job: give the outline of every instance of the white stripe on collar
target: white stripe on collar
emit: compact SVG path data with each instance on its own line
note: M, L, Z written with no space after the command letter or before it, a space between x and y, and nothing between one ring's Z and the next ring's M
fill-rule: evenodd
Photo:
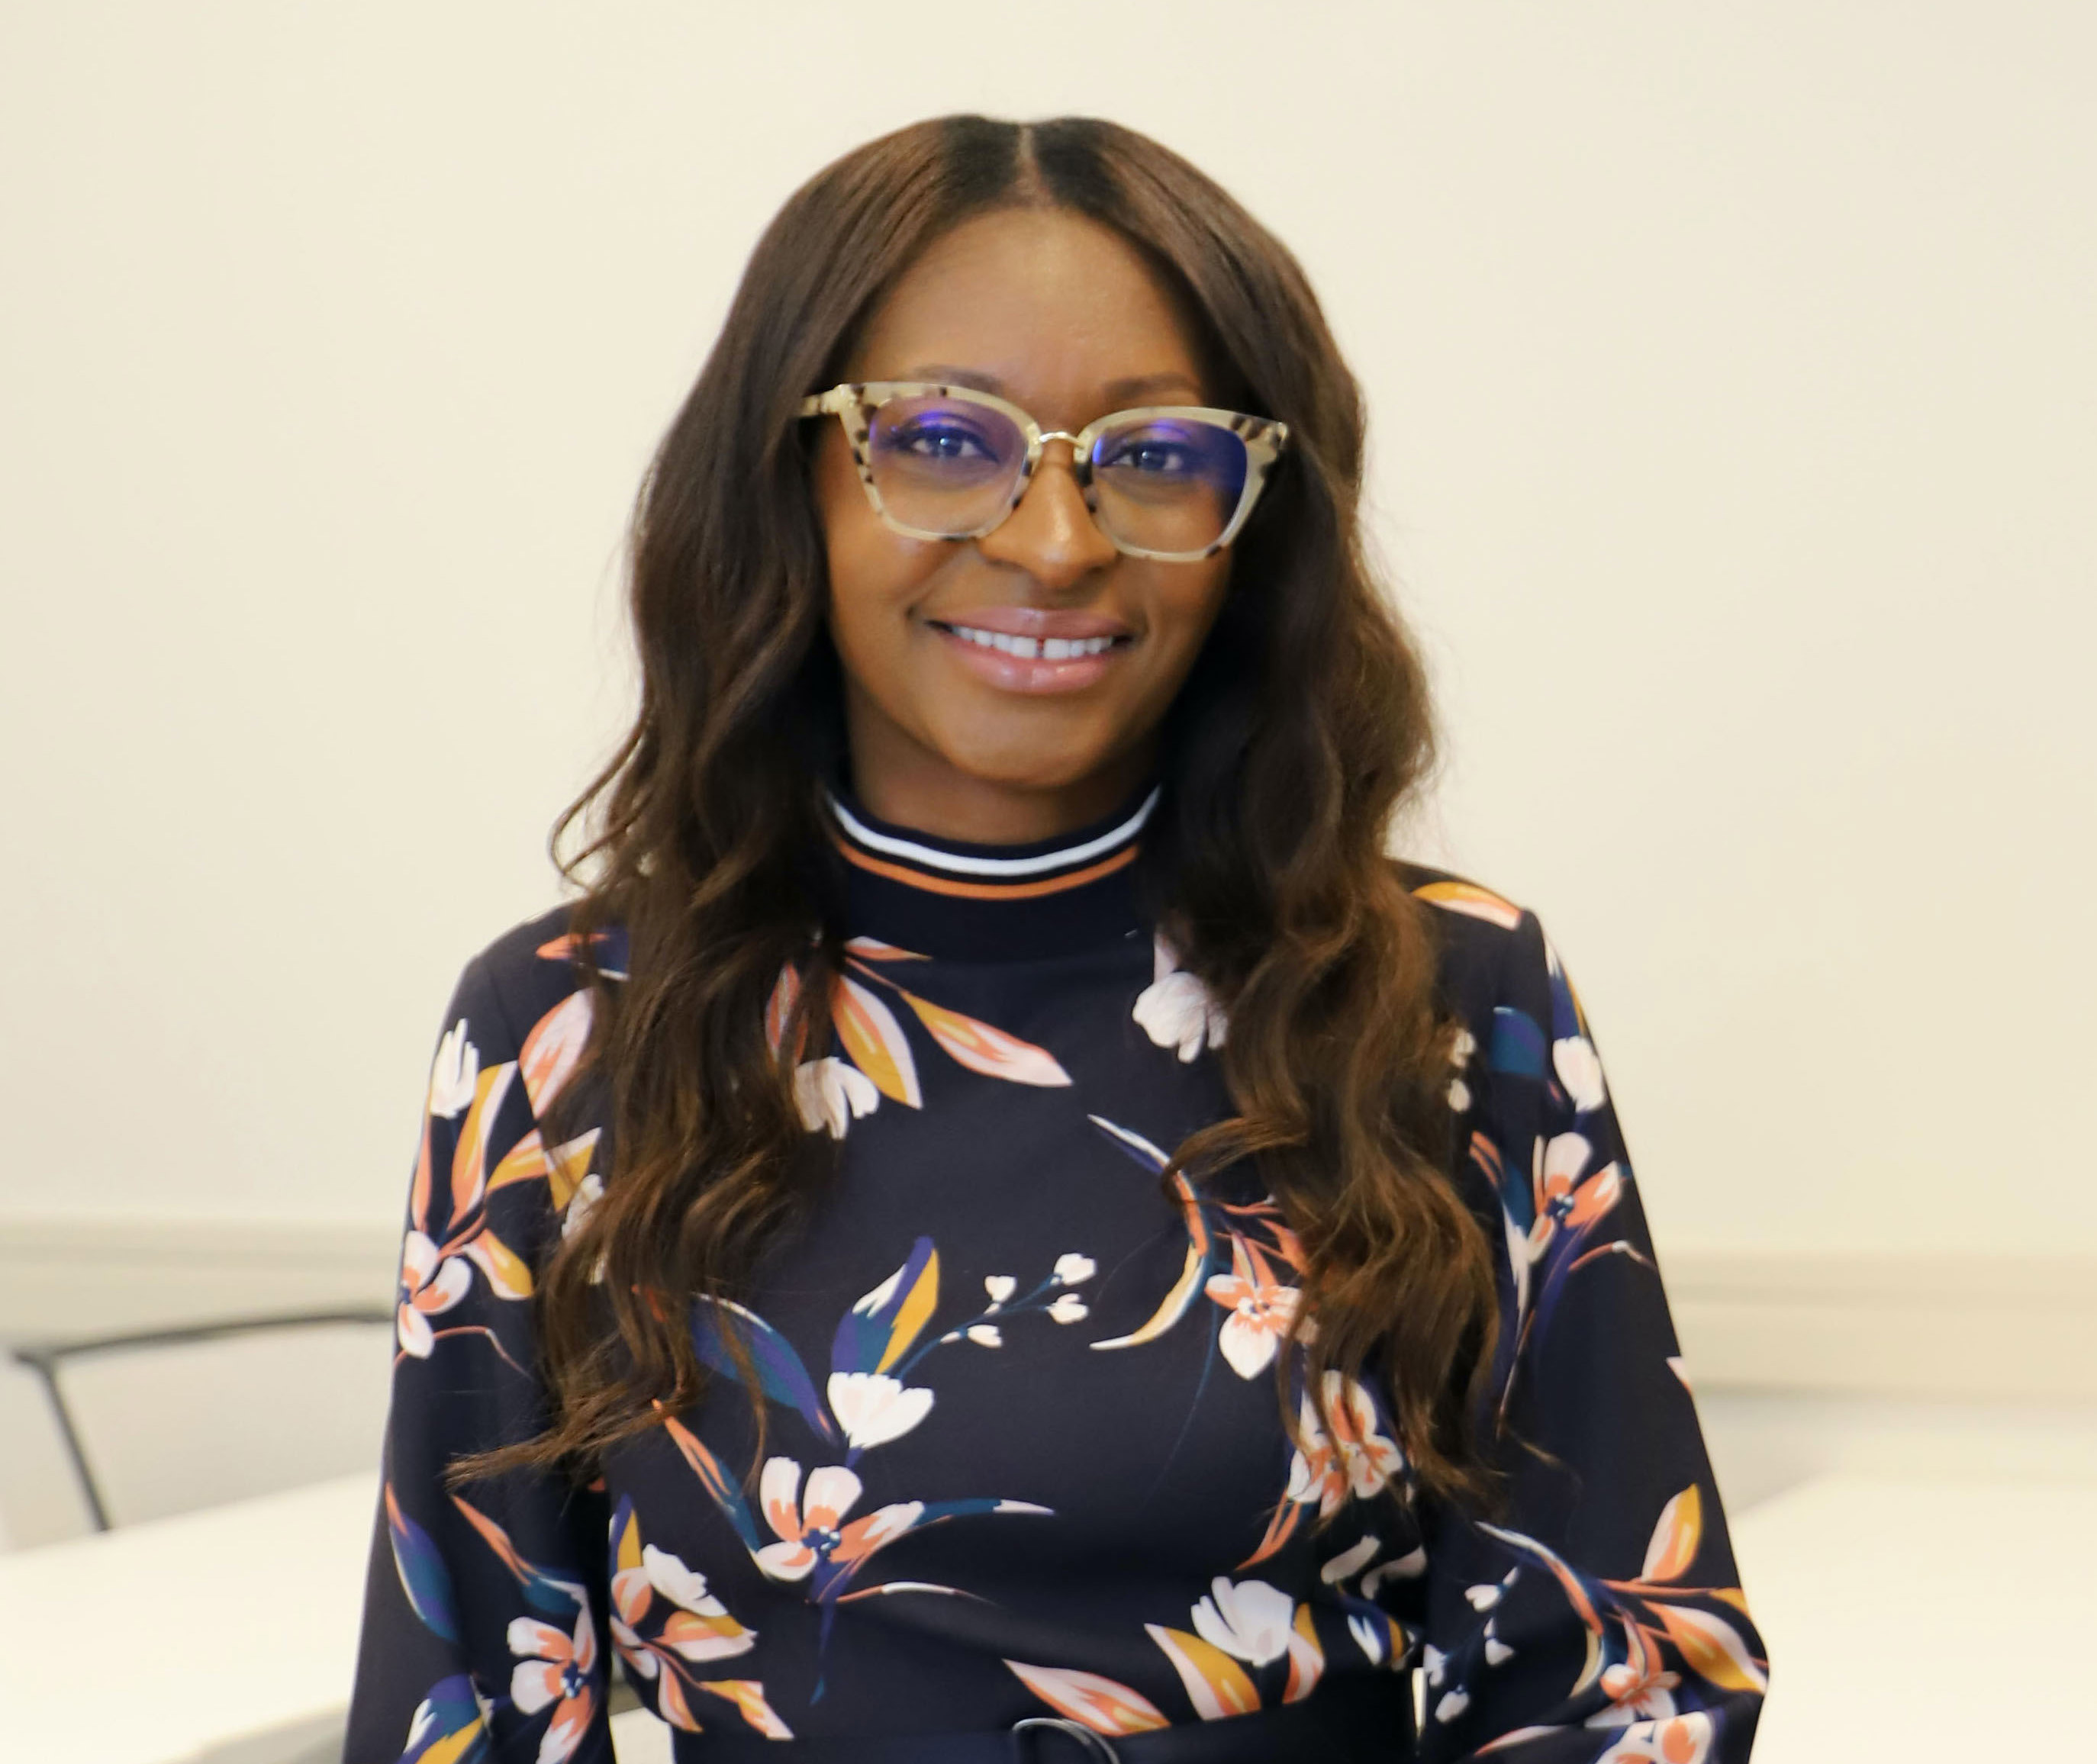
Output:
M965 874L1007 878L1035 875L1072 866L1126 843L1146 823L1160 796L1162 786L1155 786L1129 818L1115 828L1081 844L1023 858L999 858L964 856L912 841L878 833L861 822L832 794L828 803L844 829L855 843L887 856L903 859L928 869Z

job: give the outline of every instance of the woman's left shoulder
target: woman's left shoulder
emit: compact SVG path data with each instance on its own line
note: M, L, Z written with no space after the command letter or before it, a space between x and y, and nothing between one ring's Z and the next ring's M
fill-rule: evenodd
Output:
M1490 1024L1496 1010L1511 1006L1530 1009L1547 1001L1559 963L1535 913L1470 878L1422 864L1394 859L1399 880L1412 896L1432 908L1438 962L1438 989L1446 1009L1473 1027Z

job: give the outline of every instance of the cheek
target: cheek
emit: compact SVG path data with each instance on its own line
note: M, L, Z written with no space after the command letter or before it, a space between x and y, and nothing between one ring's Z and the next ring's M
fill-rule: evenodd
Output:
M1160 567L1174 573L1161 580L1154 602L1157 626L1173 663L1175 685L1190 668L1220 611L1229 587L1231 558L1228 553L1200 563Z
M897 535L882 523L869 502L843 433L828 436L819 451L812 476L816 514L824 537L830 587L830 615L834 641L847 657L879 642L938 559L925 555L929 548Z

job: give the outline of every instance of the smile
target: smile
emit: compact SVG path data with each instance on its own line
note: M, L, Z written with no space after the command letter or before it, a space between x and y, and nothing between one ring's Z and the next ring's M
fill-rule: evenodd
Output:
M1131 640L1126 637L1107 636L1079 638L1037 637L1011 634L955 624L943 624L940 628L967 642L1024 660L1065 661L1096 656Z

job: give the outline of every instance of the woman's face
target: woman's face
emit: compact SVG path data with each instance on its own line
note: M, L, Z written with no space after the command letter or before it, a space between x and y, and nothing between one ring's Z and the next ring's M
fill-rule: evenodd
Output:
M847 720L855 791L877 816L965 839L999 842L1046 838L1113 812L1150 772L1158 728L1215 618L1228 578L1228 552L1193 563L1123 556L1095 525L1071 472L1069 444L1051 442L1021 502L993 532L970 541L913 540L889 528L869 506L840 423L825 418L813 477L830 567L830 627L845 674ZM1101 415L1138 405L1214 403L1192 334L1171 293L1126 240L1097 224L1058 210L1000 210L965 223L930 246L873 314L846 371L848 380L925 380L978 387L1018 404L1044 429L1077 432ZM964 630L1040 638L1112 638L1105 652L1073 660L1023 659L958 634Z

